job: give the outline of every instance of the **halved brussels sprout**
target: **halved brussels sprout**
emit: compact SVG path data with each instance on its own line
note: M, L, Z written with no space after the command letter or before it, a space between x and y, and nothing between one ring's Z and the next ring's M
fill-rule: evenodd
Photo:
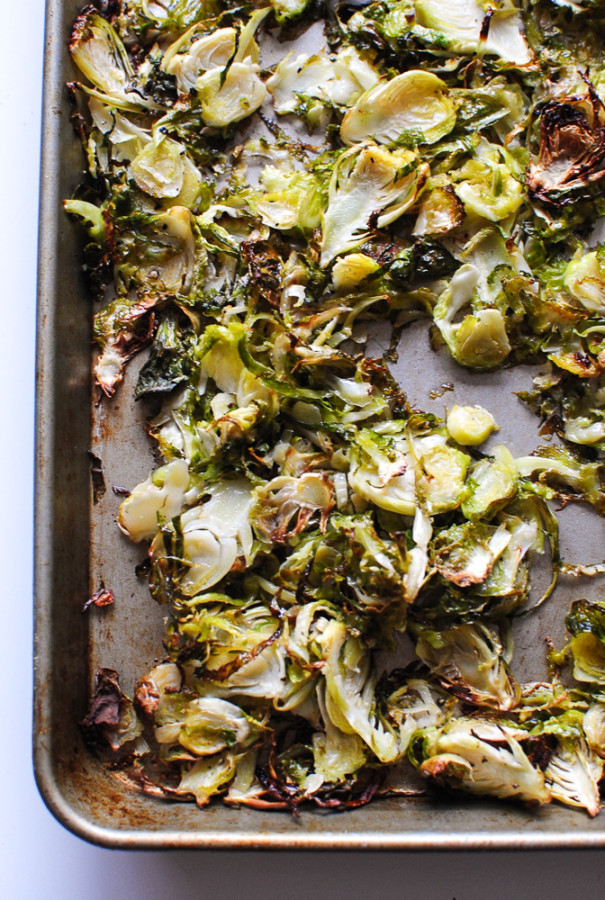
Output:
M435 143L452 131L456 122L455 106L448 96L446 84L434 74L420 70L412 70L396 76L388 81L383 81L363 95L344 116L340 131L343 142L350 145L370 138L385 144L404 143L408 145L429 144Z

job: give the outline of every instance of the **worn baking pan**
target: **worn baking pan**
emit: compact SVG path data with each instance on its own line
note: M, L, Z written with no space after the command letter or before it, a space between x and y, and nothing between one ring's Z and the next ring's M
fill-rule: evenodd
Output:
M78 727L86 709L94 672L100 665L118 669L126 692L161 652L161 612L135 578L134 567L141 553L120 535L114 523L119 500L110 485L134 486L151 468L150 448L140 426L145 411L130 404L131 390L127 382L112 402L95 403L90 381L91 313L80 258L80 232L64 216L61 203L83 176L81 150L69 123L70 110L64 84L74 76L66 47L71 24L82 0L48 0L40 227L37 436L35 707L34 734L36 776L45 802L61 822L83 838L111 847L348 848L487 848L597 846L605 845L605 813L591 820L584 813L555 805L535 811L501 803L423 798L378 800L366 808L336 814L319 810L303 811L299 817L212 805L202 811L193 805L160 801L129 790L101 766L85 747ZM469 374L429 353L424 325L405 332L396 373L413 402L439 413L445 405L444 397L429 397L444 382L456 383L447 400L486 404L495 412L502 427L498 439L508 442L516 453L528 452L538 444L535 421L511 392L530 381L526 369L485 376ZM564 613L573 597L603 592L603 585L575 582L560 585L552 602L515 625L517 676L536 679L544 674L543 636L562 641ZM603 521L590 511L567 508L561 516L563 556L595 563L603 555ZM108 491L96 505L92 502L89 447L103 459ZM83 600L103 582L112 588L117 600L113 606L82 613Z

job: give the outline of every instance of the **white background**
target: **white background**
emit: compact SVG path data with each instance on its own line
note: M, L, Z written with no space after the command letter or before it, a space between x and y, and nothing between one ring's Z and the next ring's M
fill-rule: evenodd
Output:
M0 293L3 311L0 326L0 380L2 424L0 434L1 541L3 646L1 651L0 752L0 895L11 900L82 900L159 900L178 897L249 898L354 898L402 897L423 900L472 900L480 898L604 897L601 875L602 851L471 853L322 853L138 852L110 851L90 846L65 831L45 809L34 784L31 760L31 733L33 433L36 252L44 0L0 0L3 37L0 52L0 170L3 184L0 211Z

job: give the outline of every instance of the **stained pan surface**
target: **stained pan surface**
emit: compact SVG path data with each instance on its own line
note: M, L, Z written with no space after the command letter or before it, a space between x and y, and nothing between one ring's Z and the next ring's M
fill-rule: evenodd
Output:
M132 403L129 379L113 400L99 405L90 384L91 308L81 267L80 232L63 214L62 201L82 178L84 161L71 127L65 82L74 77L66 47L71 25L82 0L48 0L40 232L38 350L36 555L35 597L36 611L34 745L37 782L48 806L67 827L90 841L113 847L346 848L459 848L600 846L605 844L605 813L591 820L582 812L555 805L534 812L503 803L426 799L389 799L344 813L305 810L296 819L288 813L230 809L218 803L200 811L195 805L160 801L131 791L103 768L84 746L78 725L85 712L95 670L101 665L117 669L126 693L161 653L162 612L133 573L143 553L121 536L114 523L120 498L110 489L113 484L131 487L147 475L154 461L142 427L145 411ZM539 443L535 421L511 392L529 384L531 373L525 369L480 376L460 370L429 351L425 324L404 331L395 372L412 402L438 414L454 402L480 403L493 410L501 426L497 441L506 441L517 454L530 452ZM564 580L551 603L515 624L515 674L533 681L545 676L543 639L547 634L560 644L564 633L563 617L573 598L603 594L603 584ZM605 538L603 520L588 510L569 507L560 514L564 559L600 562ZM101 502L92 504L89 450L91 446L103 462L108 489ZM82 614L82 603L102 581L115 592L114 606ZM449 381L456 390L431 400L430 394Z

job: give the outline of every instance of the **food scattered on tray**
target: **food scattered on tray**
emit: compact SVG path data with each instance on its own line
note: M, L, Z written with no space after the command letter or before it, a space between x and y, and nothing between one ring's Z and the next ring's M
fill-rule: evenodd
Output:
M538 806L554 800L598 814L605 753L605 600L598 592L599 563L560 559L556 505L583 500L602 516L605 433L605 170L605 2L437 0L272 0L266 5L210 0L105 0L84 9L75 22L69 48L83 80L69 85L89 173L65 210L88 230L85 261L95 299L96 378L108 417L129 359L146 349L134 396L148 405L150 430L164 461L120 503L119 528L149 550L146 571L152 596L166 608L165 654L126 696L113 669L101 669L84 729L88 741L122 779L156 796L207 804L216 794L232 805L296 811L303 802L329 809L355 807L396 791L387 777L393 766L420 773L429 789L495 796ZM536 452L518 458L498 437L498 421L487 408L451 403L445 420L413 407L389 368L400 334L413 320L425 320L432 344L423 363L429 374L434 354L450 354L459 366L486 372L530 362L541 366L533 381L519 368L519 397L536 412ZM568 575L593 575L590 598L577 598L567 615L568 644L548 649L550 681L521 682L515 676L511 621L549 601L562 566ZM390 322L394 338L383 359L371 358L365 344L374 322ZM407 645L409 663L392 668L383 659ZM91 601L100 606L114 594L103 588Z

